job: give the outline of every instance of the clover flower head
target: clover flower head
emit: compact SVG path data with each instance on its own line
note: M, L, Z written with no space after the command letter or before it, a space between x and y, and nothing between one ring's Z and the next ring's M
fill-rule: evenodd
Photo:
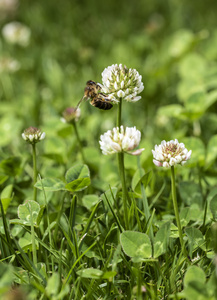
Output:
M121 64L114 64L104 69L102 73L102 91L108 95L112 102L116 103L120 102L120 97L129 102L135 102L141 99L141 96L137 95L143 91L144 87L142 80L142 76L140 75L136 69L129 69Z
M77 122L79 120L80 116L81 113L80 108L69 107L65 109L62 115L64 116L61 119L62 122L65 123L73 123L75 121Z
M25 47L29 45L31 33L30 29L26 26L16 21L15 21L4 25L4 27L2 29L2 34L5 39L8 43L14 44L18 44L21 46Z
M4 57L0 58L0 73L6 72L11 73L13 73L20 69L20 63L16 60L10 57Z
M155 148L156 149L152 150L153 156L154 157L153 161L156 166L163 167L168 167L173 166L178 164L183 165L190 159L192 151L188 151L183 143L179 143L177 139L166 142L167 141L163 140L160 145L155 145Z
M0 0L0 12L11 12L15 10L16 9L17 9L19 2L18 4L18 0Z
M122 125L119 129L119 127L113 128L113 130L108 130L107 132L100 136L100 141L99 141L102 152L105 155L122 152L125 152L132 155L140 155L141 153L144 149L139 149L132 152L135 148L139 145L141 137L141 132L134 127L126 127L126 130Z
M39 129L35 127L30 127L26 129L25 129L23 133L22 134L22 138L28 142L28 143L33 144L34 144L44 139L45 137L45 132L43 132Z

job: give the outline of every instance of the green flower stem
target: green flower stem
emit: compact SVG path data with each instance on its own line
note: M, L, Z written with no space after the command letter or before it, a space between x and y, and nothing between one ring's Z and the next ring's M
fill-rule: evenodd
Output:
M44 189L43 187L44 196L45 203L47 214L46 213L47 221L47 226L49 239L50 247L53 247L54 245L52 239L50 225L49 212L47 199L46 194ZM55 269L54 271L54 258L52 254L51 259L52 267L52 271L54 274ZM43 184L41 185L43 186Z
M33 261L33 262L36 267L37 263L37 256L36 249L35 234L34 226L33 222L32 209L30 204L29 206L30 213L31 223L31 229L32 245Z
M182 231L179 215L177 200L176 193L175 175L175 171L174 166L171 166L171 178L172 196L174 209L175 213L176 221L178 227L179 237L182 249L182 251L185 255L187 257L187 261L189 261L186 249L184 243Z
M122 124L121 123L122 109L122 98L119 98L118 108L117 123L117 127L119 127L119 129Z
M127 201L127 191L125 177L124 159L124 153L122 152L118 153L117 152L118 158L118 162L120 178L121 178L122 190L122 195L124 211L125 229L128 230L129 228L128 214Z
M127 191L125 177L124 158L124 153L122 152L118 153L117 152L118 158L118 162L119 172L121 180L122 188L122 195L124 210L125 230L129 229L128 213L127 202ZM117 123L117 127L119 127L120 129L121 124L122 106L122 98L119 99L118 108Z
M83 162L85 162L85 158L84 155L81 141L78 133L77 126L75 121L73 121L72 124L74 128L75 133L78 143L79 148L82 158Z
M33 143L32 146L33 162L33 183L34 195L33 197L34 201L37 201L37 187L36 189L35 185L37 181L37 169L36 154L36 147L35 145L37 144Z

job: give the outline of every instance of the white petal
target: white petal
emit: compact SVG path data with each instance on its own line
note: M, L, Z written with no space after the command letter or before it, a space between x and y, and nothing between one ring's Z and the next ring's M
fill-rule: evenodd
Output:
M44 131L41 135L40 140L44 139L46 134L45 133Z
M189 160L191 156L192 152L192 150L190 150L187 155L186 158L186 160Z
M172 166L176 165L177 163L176 159L172 157L169 162L169 165Z
M140 148L142 149L138 149L132 152L128 152L126 153L136 156L142 155L140 154L146 149L144 148Z
M156 166L160 167L164 166L163 165L161 162L154 159L153 162Z
M117 95L119 98L123 98L125 95L125 93L121 90L120 89L117 93Z
M141 96L135 96L137 97L133 97L131 101L134 102L136 102L141 99Z
M23 132L22 134L22 138L25 140L27 140L27 138L25 134Z
M121 146L117 143L113 142L112 141L110 145L113 150L117 152L121 152L122 151Z
M170 167L169 163L167 162L163 162L163 167Z

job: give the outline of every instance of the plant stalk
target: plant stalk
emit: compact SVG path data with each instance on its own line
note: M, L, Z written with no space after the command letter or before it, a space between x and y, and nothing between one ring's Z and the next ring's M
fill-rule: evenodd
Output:
M124 153L122 152L118 153L117 152L118 162L119 172L121 180L122 188L122 197L123 201L124 213L125 229L128 230L129 228L128 214L127 201L127 192L125 176L124 159ZM121 125L122 107L122 98L119 99L118 108L117 123L117 127L119 127L119 129Z
M118 158L118 162L120 178L121 178L122 190L122 196L124 211L125 229L128 230L129 228L128 214L127 199L127 191L125 177L124 159L124 153L122 152L118 153L117 152Z
M176 192L175 175L175 171L174 166L171 166L171 180L172 196L174 209L176 220L176 221L178 228L180 243L182 248L182 252L184 253L186 257L188 262L189 262L188 255L185 246L183 238L182 230L180 221L178 208Z
M37 181L37 168L36 153L36 147L35 145L37 144L33 143L32 146L33 163L33 197L34 201L37 201L37 187L36 189L35 185Z
M53 247L53 245L51 233L50 224L49 215L48 204L46 194L44 188L44 186L43 188L44 196L45 203L47 214L46 213L47 221L47 225L49 240L50 247ZM54 260L53 256L51 256L52 270L53 274L54 272ZM42 183L42 187L43 185Z
M32 208L30 204L29 205L30 214L31 222L31 229L32 245L33 261L33 262L36 268L37 262L37 256L36 249L35 234L34 225L33 221Z
M122 98L119 98L118 108L117 121L117 127L118 127L121 128L119 127L123 124L121 124L122 110Z
M77 140L79 148L82 158L83 162L85 162L85 159L83 151L82 145L78 131L77 126L75 121L73 121L72 124L74 128L75 133Z

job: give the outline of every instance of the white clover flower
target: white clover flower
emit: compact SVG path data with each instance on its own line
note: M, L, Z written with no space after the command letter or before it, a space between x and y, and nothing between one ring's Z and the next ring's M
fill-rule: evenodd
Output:
M125 130L123 126L119 127L113 128L113 130L108 130L107 132L100 136L100 141L99 141L102 152L105 155L121 152L125 152L132 155L140 155L144 148L143 149L139 149L132 152L135 148L139 145L141 137L141 132L134 127L129 128L127 126Z
M39 129L35 127L30 127L26 129L25 129L23 133L22 132L22 137L23 139L31 144L34 144L44 139L45 137L45 132L43 132Z
M155 150L152 150L153 156L154 157L153 161L156 166L163 167L168 167L173 166L178 164L183 165L187 162L186 161L190 159L192 151L188 151L183 143L179 143L177 139L168 142L164 141L162 141L160 145L155 145Z
M201 257L200 256L197 251L197 256L192 259L191 258L191 262L195 262L199 261Z
M129 102L135 102L141 99L141 96L137 96L144 88L142 80L142 76L138 73L136 69L129 69L121 64L114 64L104 69L102 73L102 91L108 95L112 102L118 103L120 98L122 98Z
M62 122L65 123L73 123L75 121L77 122L79 120L81 113L81 112L80 108L74 109L76 108L70 107L69 107L65 109L63 113L63 117L61 119Z
M3 57L1 58L0 59L0 73L5 72L13 73L20 69L20 63L16 60L10 57Z
M14 11L18 6L18 0L0 0L0 12L3 11L3 12L7 12Z
M6 41L12 44L18 44L24 47L28 46L28 45L30 41L31 32L29 28L26 26L18 22L14 21L5 25L2 29L2 34Z

